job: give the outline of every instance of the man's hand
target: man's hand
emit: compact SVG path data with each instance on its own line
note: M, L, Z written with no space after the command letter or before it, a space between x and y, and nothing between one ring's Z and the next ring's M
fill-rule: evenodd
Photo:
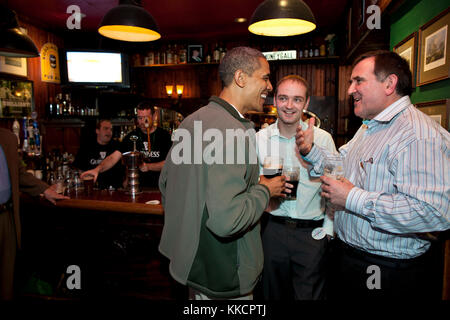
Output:
M94 180L94 184L96 182L98 177L99 171L99 167L96 167L96 168L83 172L80 176L81 180L82 179L86 176L90 175L93 176Z
M264 185L267 186L270 192L270 197L286 197L286 195L282 192L285 190L286 184L286 177L284 176L277 176L273 178L265 178L263 174L262 176L261 174L259 183Z
M321 196L328 200L334 206L345 207L347 197L349 193L354 186L351 182L344 178L338 180L325 176L321 176L320 179L322 183L322 189Z
M297 130L295 137L296 137L296 143L300 153L302 156L306 156L311 150L314 139L314 128L315 118L311 117L308 122L308 128L305 130L302 129L301 125L298 126L296 130Z
M56 200L69 199L71 198L55 192L54 188L50 187L46 189L43 194L46 199L51 202L51 203L56 204Z

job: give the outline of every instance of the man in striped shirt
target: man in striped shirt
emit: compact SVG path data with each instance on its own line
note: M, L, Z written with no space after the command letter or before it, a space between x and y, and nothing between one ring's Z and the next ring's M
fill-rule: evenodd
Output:
M334 228L337 236L336 245L336 260L333 266L336 273L334 286L340 298L384 298L399 297L430 298L431 275L433 268L432 257L429 250L431 241L425 236L430 233L450 229L449 199L450 189L449 169L450 157L450 134L436 122L415 108L411 103L409 96L411 92L411 73L407 62L395 53L386 50L366 53L354 62L348 93L354 98L354 113L363 119L363 124L350 142L341 147L339 151L344 160L345 178L338 180L322 176L322 196L341 209L335 213ZM312 125L307 130L297 129L296 142L302 157L313 164L313 174L323 174L323 161L327 151L313 144Z

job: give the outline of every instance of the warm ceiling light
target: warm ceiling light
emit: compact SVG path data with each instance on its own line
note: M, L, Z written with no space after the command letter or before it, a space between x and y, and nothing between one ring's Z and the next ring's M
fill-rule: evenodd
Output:
M310 8L302 0L266 0L257 7L250 21L249 30L251 32L258 35L269 36L290 36L308 33L316 28L316 24L314 16Z
M153 41L161 38L157 24L149 12L140 6L140 0L120 0L118 6L110 10L104 17L99 27L98 32L103 36L117 40L133 42L140 42Z
M172 96L173 92L173 85L166 85L165 88L166 88L166 92L169 97Z
M234 21L238 23L243 23L247 21L247 19L245 18L240 17L242 18L236 18Z
M0 55L4 56L19 57L35 57L39 56L39 51L33 41L25 34L20 30L16 13L10 9L0 4Z

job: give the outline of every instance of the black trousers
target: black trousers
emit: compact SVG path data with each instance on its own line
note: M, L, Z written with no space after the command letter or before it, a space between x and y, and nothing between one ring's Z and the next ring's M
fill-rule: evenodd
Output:
M428 300L433 298L433 292L435 292L433 277L434 267L430 252L428 252L419 257L412 259L393 259L367 253L349 246L338 239L335 239L332 248L329 283L329 298L335 300L346 299L355 299L359 300L380 299L386 300L393 299L424 299Z
M316 300L324 298L325 278L325 254L328 241L326 237L321 240L313 240L311 233L315 227L301 227L290 224L286 224L275 222L270 217L263 227L262 238L264 254L264 266L262 278L262 284L263 296L265 300ZM322 221L317 224L322 224Z

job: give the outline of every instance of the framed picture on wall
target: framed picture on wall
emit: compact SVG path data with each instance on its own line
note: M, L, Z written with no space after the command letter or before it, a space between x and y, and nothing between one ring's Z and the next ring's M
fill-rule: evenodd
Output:
M21 118L24 116L29 116L34 110L34 102L33 81L21 80L5 78L6 79L0 78L0 118Z
M416 79L416 71L417 39L417 31L408 36L400 42L395 46L394 45L393 51L400 55L403 58L408 61L412 75L412 86L415 87Z
M190 63L194 63L203 62L203 46L201 45L189 45L188 48L188 62Z
M450 22L450 7L424 25L419 30L419 59L417 75L417 85L419 86L445 79L450 77L450 32L449 28Z
M450 99L445 99L439 100L429 102L417 103L416 106L419 110L430 116L431 118L437 122L443 127L448 130L450 130L450 119L449 115L450 111Z
M27 62L26 58L15 57L1 56L0 57L0 72L5 73L11 74L19 76L26 77L27 75Z

